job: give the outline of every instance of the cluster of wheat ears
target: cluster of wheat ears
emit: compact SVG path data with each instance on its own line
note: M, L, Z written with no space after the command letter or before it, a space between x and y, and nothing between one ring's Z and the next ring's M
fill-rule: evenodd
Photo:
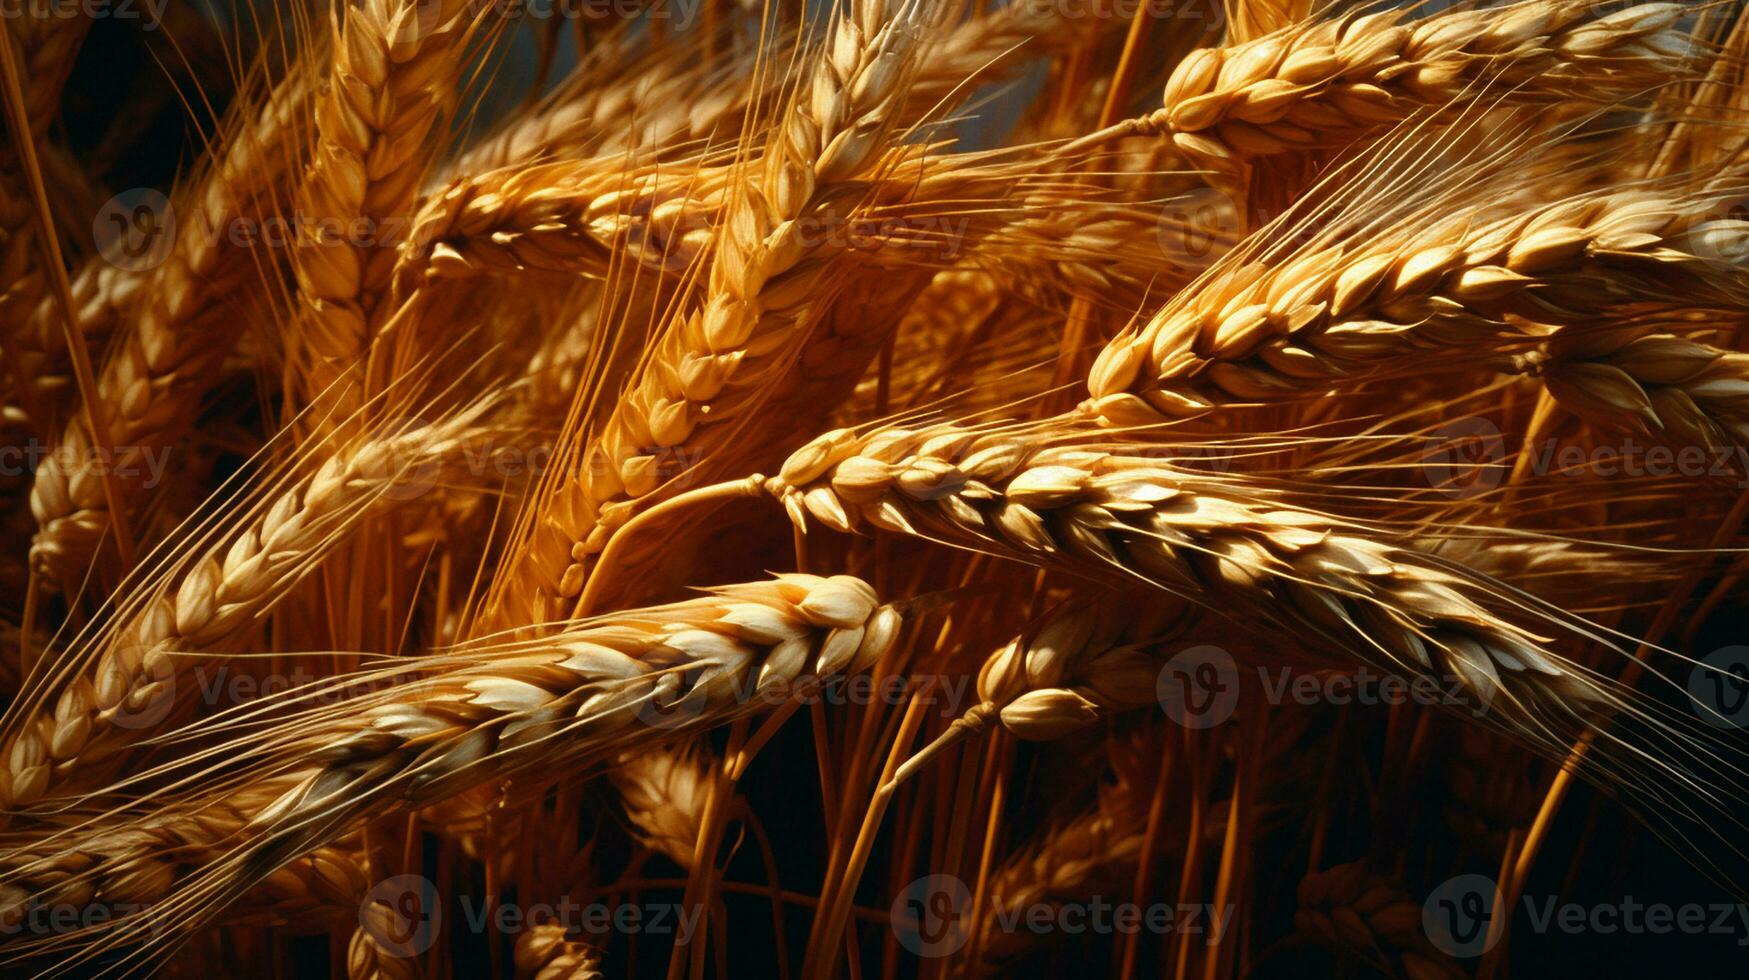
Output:
M110 188L73 147L61 96L95 16L48 2L8 5L0 36L8 140L0 151L0 497L0 969L11 975L885 977L1013 974L1234 978L1283 969L1437 978L1505 976L1520 952L1572 940L1526 930L1516 899L1593 885L1621 854L1682 854L1722 896L1744 887L1745 659L1729 649L1749 570L1749 171L1749 22L1736 2L1363 3L1358 0L700 0L528 6L479 0L280 0L230 12L220 72L182 92L195 119L173 185ZM1457 874L1485 875L1496 910L1474 936L1439 930L1429 897ZM1180 909L1179 928L1034 928L1097 902Z

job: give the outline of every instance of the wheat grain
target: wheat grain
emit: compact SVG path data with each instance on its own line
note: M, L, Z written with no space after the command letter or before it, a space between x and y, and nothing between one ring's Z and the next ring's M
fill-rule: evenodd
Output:
M643 846L665 856L684 869L692 867L696 842L700 839L706 796L721 761L695 742L682 749L629 754L607 776L619 796Z
M1060 609L989 656L978 674L978 693L983 704L1007 730L1024 739L1053 740L1102 721L1109 713L1133 709L1157 702L1157 682L1162 661L1154 651L1169 642L1174 649L1195 644L1196 612L1153 601L1144 594L1130 594L1100 602L1076 603ZM1220 636L1218 628L1207 631L1211 639Z
M486 7L458 0L421 3L410 0L367 0L347 8L333 30L333 62L314 108L315 132L310 161L293 204L301 219L292 258L304 312L288 339L299 404L310 404L335 380L363 371L374 299L388 282L395 252L391 246L405 231L398 225L410 218L423 171L416 161L437 135L439 120L451 113L466 48ZM334 388L338 411L351 414L361 405L367 386L361 382Z
M1226 29L1225 44L1232 46L1274 33L1309 18L1313 8L1312 0L1222 0L1226 16Z
M380 937L393 937L403 928L398 920L403 910L390 908L385 902L374 901L362 905L360 912L360 923L354 931L348 945L346 966L349 980L417 980L424 974L419 958L385 947Z
M1043 442L1039 430L983 431L947 425L917 431L885 430L859 439L844 431L828 434L793 454L767 488L782 499L798 526L811 519L838 530L869 527L1007 555L1046 567L1070 569L1106 579L1139 580L1230 614L1253 617L1323 639L1331 651L1367 662L1379 657L1388 669L1455 678L1485 702L1493 701L1505 671L1532 689L1543 685L1585 699L1590 688L1563 668L1536 635L1489 610L1489 580L1408 548L1390 543L1366 527L1314 512L1243 480L1178 469L1167 459Z
M91 23L90 17L71 16L35 5L22 6L8 13L11 39L20 56L21 80L25 83L24 100L32 137L40 140L56 113L66 78L73 68L73 60Z
M1102 352L1089 377L1090 411L1113 423L1181 417L1232 401L1275 400L1321 391L1343 382L1432 371L1467 352L1497 353L1541 340L1540 323L1585 333L1659 307L1735 309L1749 283L1735 257L1744 253L1749 223L1713 218L1719 198L1681 199L1646 190L1581 196L1486 222L1461 211L1412 233L1316 243L1279 261L1229 260L1195 289L1119 336Z
M453 464L470 436L476 435L478 411L366 442L327 458L312 474L301 477L265 503L229 536L214 540L182 570L180 580L163 582L71 677L67 677L51 709L10 721L0 797L9 808L31 804L55 789L74 790L113 770L113 754L128 747L136 729L162 711L165 701L186 700L194 694L177 681L187 662L177 654L211 648L251 623L312 569L315 559L334 546L338 533L371 508L420 492L434 482L445 463ZM29 703L45 707L46 693Z
M600 955L584 941L568 939L564 926L557 924L541 924L526 928L517 938L513 955L519 980L602 980L604 974L599 970Z
M234 773L229 784L205 776L192 783L193 800L163 808L151 817L153 847L141 848L98 820L61 844L52 839L34 850L0 856L16 906L34 898L82 907L99 895L142 904L145 911L114 923L134 939L156 929L185 930L285 863L334 839L347 825L381 807L426 805L533 764L582 763L787 700L800 677L862 672L888 654L896 639L900 615L857 579L789 574L766 581L722 587L706 598L621 613L534 641L472 647L425 666L431 675L313 712L295 727L241 741L219 756ZM211 887L229 897L195 915L184 906Z
M165 261L145 275L144 283L114 286L101 271L90 276L92 302L78 308L100 318L126 301L116 297L117 289L139 298L92 395L105 403L113 446L99 454L83 411L69 421L55 451L43 459L31 491L31 509L40 526L31 546L32 563L50 583L78 582L85 570L111 517L102 487L101 467L110 466L123 487L138 493L137 480L148 471L145 455L172 445L189 422L211 371L219 364L238 331L216 327L228 313L226 295L251 283L259 273L249 261L226 260L233 247L228 233L240 215L259 214L259 199L272 196L274 184L292 163L283 149L284 132L293 131L307 90L302 74L294 71L206 177L196 182L188 200L173 205L182 214ZM54 350L58 312L44 303L28 335L38 351ZM89 334L96 324L80 322L74 327Z
M1655 333L1641 329L1556 337L1546 355L1529 354L1518 362L1541 378L1558 403L1591 422L1609 428L1663 433L1681 445L1709 448L1749 444L1749 355L1722 350L1668 333Z
M494 172L452 183L426 199L401 250L396 276L398 294L410 295L427 279L468 277L490 270L532 270L606 278L614 261L629 256L660 271L683 272L708 246L709 212L719 206L726 170L653 170L629 174L624 161L611 158L548 164Z
M1418 110L1483 99L1542 106L1575 102L1604 105L1635 96L1669 80L1687 51L1679 26L1685 10L1674 3L1641 4L1597 17L1597 0L1531 0L1500 9L1447 11L1413 22L1405 9L1387 9L1330 20L1307 21L1252 41L1194 52L1179 65L1167 83L1162 108L1119 127L1119 132L1169 132L1179 150L1217 174L1237 175L1247 159L1294 151L1344 146L1370 131L1406 119Z
M1334 949L1398 970L1415 980L1460 980L1469 975L1431 943L1422 925L1422 903L1412 900L1398 883L1382 875L1370 873L1360 861L1307 874L1297 886L1298 908L1293 917L1297 931Z

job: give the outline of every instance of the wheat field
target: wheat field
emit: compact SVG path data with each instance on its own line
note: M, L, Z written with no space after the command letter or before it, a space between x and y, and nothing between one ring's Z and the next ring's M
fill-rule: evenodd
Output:
M1673 963L1749 964L1749 384L1749 22L1741 2L1218 0L0 0L0 536L0 971L9 976L485 978L1399 977L1422 980L1663 972Z

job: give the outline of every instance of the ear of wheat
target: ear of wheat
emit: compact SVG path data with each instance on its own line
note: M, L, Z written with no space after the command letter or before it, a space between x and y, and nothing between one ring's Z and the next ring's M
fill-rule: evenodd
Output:
M1678 4L1645 4L1593 17L1602 5L1592 0L1553 3L1536 0L1496 10L1453 10L1408 23L1404 11L1390 9L1327 20L1303 21L1244 44L1198 50L1180 64L1166 84L1163 108L1122 128L1126 132L1160 129L1170 133L1178 149L1216 172L1237 173L1247 158L1344 145L1367 131L1405 120L1417 110L1495 96L1530 105L1592 100L1599 105L1638 95L1669 79L1671 61L1685 55L1679 24L1685 11Z
M342 703L339 710L314 712L300 732L240 739L225 773L184 778L188 800L158 805L150 838L116 834L103 814L34 849L13 849L3 859L18 903L33 898L81 907L101 896L142 909L111 924L126 939L162 938L166 931L185 931L300 855L337 838L376 801L408 806L437 802L494 777L494 769L599 761L610 746L657 740L784 700L800 678L864 671L888 654L897 639L900 615L855 578L795 575L721 588L711 597L618 615L545 638L458 651L447 663L433 662L431 675ZM391 680L402 668L389 667L356 679Z
M1227 402L1281 399L1325 390L1342 380L1420 374L1467 352L1507 350L1539 339L1525 321L1583 333L1630 319L1648 309L1731 308L1745 285L1734 258L1741 250L1742 222L1709 219L1719 200L1683 201L1648 192L1587 195L1489 223L1463 213L1433 224L1424 235L1407 240L1365 238L1347 245L1309 249L1267 266L1235 260L1212 276L1184 309L1167 309L1113 341L1102 353L1090 376L1091 411L1120 424L1153 417L1180 418Z
M399 489L421 490L440 475L444 462L455 463L470 436L477 436L477 412L364 443L327 459L313 474L297 479L255 511L257 515L232 538L211 541L174 582L168 582L97 643L85 663L68 662L67 678L51 708L41 701L40 714L8 727L5 777L0 796L9 808L31 804L51 791L87 788L113 772L114 753L124 750L153 715L167 715L166 703L190 698L186 659L178 655L211 648L252 623L312 569L348 524L372 508L397 501Z

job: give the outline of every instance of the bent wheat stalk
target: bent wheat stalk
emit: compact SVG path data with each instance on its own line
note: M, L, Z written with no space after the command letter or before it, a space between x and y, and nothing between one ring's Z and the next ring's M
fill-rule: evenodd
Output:
M1466 212L1436 220L1414 234L1336 236L1268 262L1235 256L1148 320L1125 331L1102 351L1090 374L1088 411L1109 423L1128 424L1193 415L1233 401L1269 401L1315 393L1343 383L1474 364L1453 354L1494 354L1541 340L1543 323L1581 334L1657 310L1738 309L1749 295L1749 273L1740 261L1749 254L1749 223L1712 217L1730 197L1687 198L1642 190L1584 195L1490 221Z
M1167 131L1180 151L1218 175L1237 175L1249 159L1294 151L1345 146L1372 130L1405 120L1419 110L1483 100L1538 106L1577 102L1608 106L1668 82L1688 51L1680 25L1686 11L1677 3L1649 3L1598 16L1599 0L1530 0L1504 8L1452 10L1414 21L1405 7L1299 23L1273 34L1232 46L1197 50L1178 65L1167 83L1161 108L1091 138Z
M580 478L556 491L569 500L539 521L504 579L514 585L495 596L498 622L525 624L568 615L583 587L587 559L601 550L613 528L629 519L634 501L657 491L680 446L709 448L709 441L740 432L807 338L824 296L835 288L836 269L820 260L809 223L822 220L831 228L836 199L877 167L903 97L923 13L914 2L897 9L885 0L857 0L838 18L793 102L785 107L764 155L752 164L746 185L734 187L711 259L702 301L666 324L637 376L584 452Z
M43 459L32 486L30 504L39 526L31 545L31 562L51 585L79 582L111 518L99 475L107 465L128 499L139 496L141 475L152 471L147 455L173 445L191 421L202 393L239 332L223 322L231 313L227 295L255 283L260 271L231 244L240 217L271 214L278 182L297 162L288 146L310 90L303 71L297 68L275 88L266 106L228 142L223 158L172 205L179 215L173 241L162 264L146 272L89 273L76 281L89 283L88 291L75 293L77 328L86 334L101 329L102 320L126 308L129 316L94 393L106 406L114 456L99 452L83 411L69 419L55 451ZM34 361L61 347L58 306L50 300L39 304L24 343Z
M838 531L867 526L1111 579L1143 582L1231 615L1251 617L1324 640L1331 652L1403 671L1455 677L1486 702L1500 692L1502 670L1526 675L1539 685L1584 696L1588 688L1544 648L1544 640L1489 608L1500 590L1495 582L1425 553L1390 543L1374 529L1305 509L1247 480L1176 469L1169 461L1049 441L1050 431L943 426L915 431L891 429L860 438L845 430L827 434L791 456L779 476L766 482L800 527L811 519Z
M322 464L261 505L235 533L212 541L182 569L180 579L164 581L85 657L69 659L51 681L12 706L6 716L5 766L0 771L0 805L22 808L54 794L87 790L114 771L118 752L192 698L181 653L208 650L254 622L319 563L348 526L370 511L426 491L478 431L479 408L431 425L368 440L326 458Z
M331 841L363 817L429 804L532 766L581 765L788 700L798 679L861 672L889 654L897 638L901 614L854 577L786 574L767 581L721 587L702 599L614 614L537 640L467 646L439 658L405 661L352 679L386 681L412 672L425 676L305 713L208 754L223 771L203 771L199 759L177 784L187 796L151 804L156 847L126 847L103 817L0 857L10 892L19 903L33 899L81 906L97 896L124 896L144 909L114 921L105 941L126 943L184 933L207 921L262 876ZM90 953L91 934L20 943L20 952L69 951L72 959Z

